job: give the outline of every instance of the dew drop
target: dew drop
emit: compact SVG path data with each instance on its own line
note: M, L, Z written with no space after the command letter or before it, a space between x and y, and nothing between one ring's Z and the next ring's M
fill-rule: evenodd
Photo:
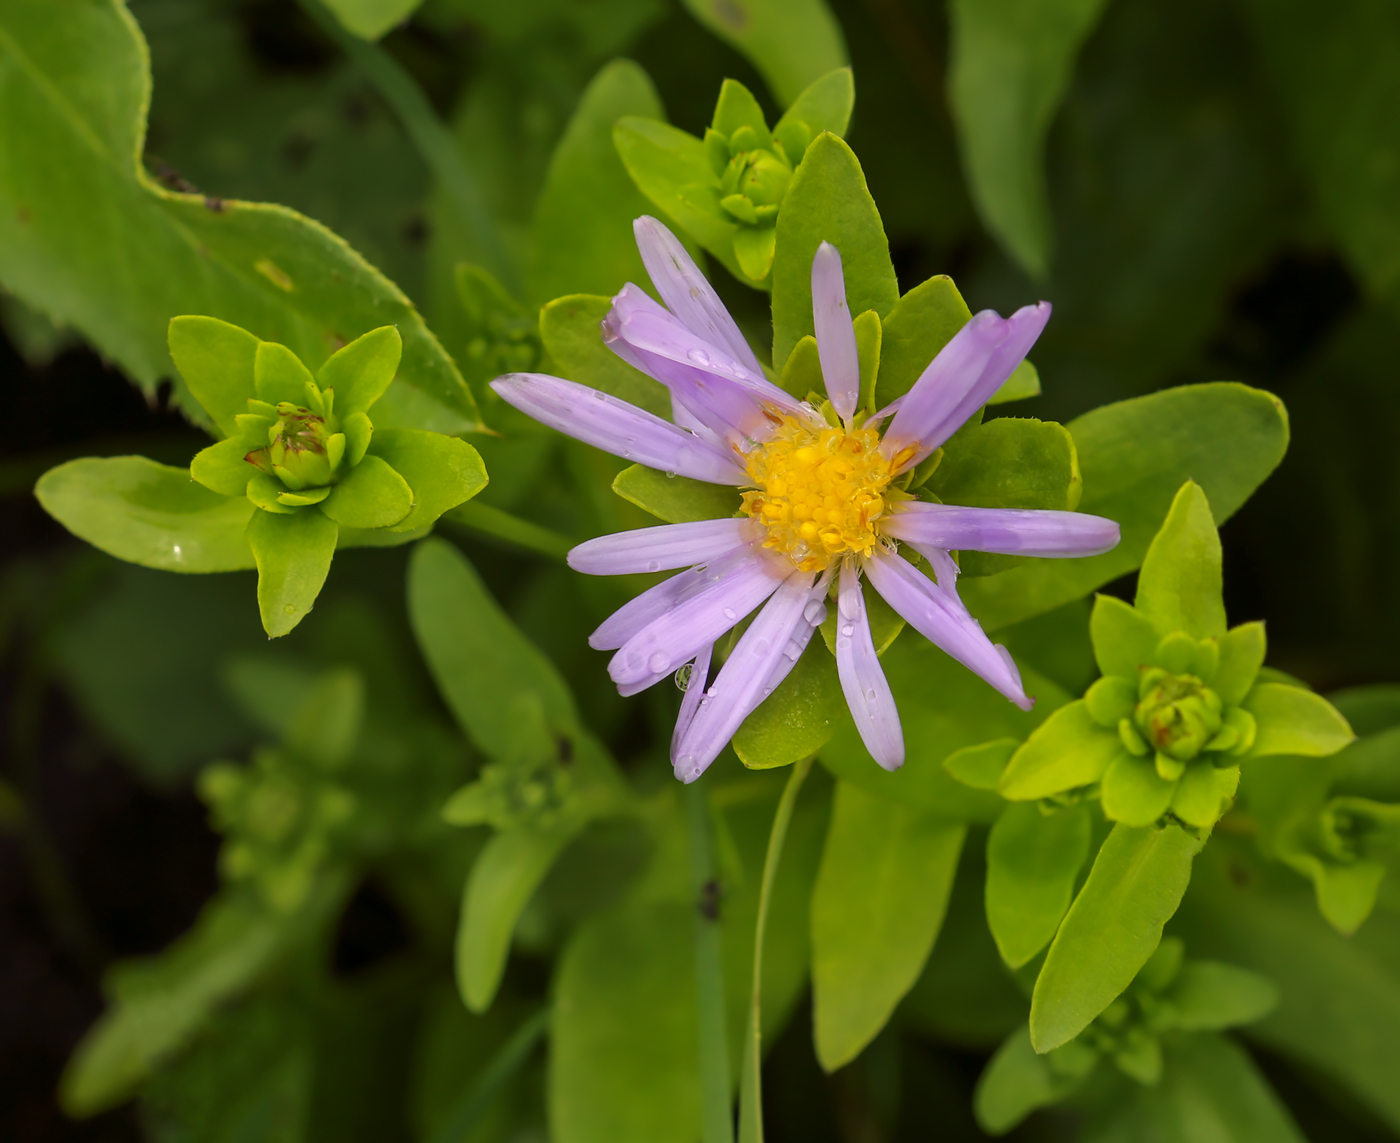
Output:
M659 571L661 566L659 561L653 560L648 562L647 569L651 572Z
M625 438L625 442L630 445L635 443L635 437L631 436L628 436Z
M802 645L795 639L790 641L784 649L783 654L791 661L796 661L800 656L803 650Z
M852 638L855 632L855 628L853 624L844 624L841 628L841 635L846 638Z
M812 626L817 626L825 620L827 612L825 604L819 600L810 600L804 608L803 615L806 622Z
M650 656L648 663L649 670L654 674L659 674L668 670L671 664L671 660L665 653L657 652Z
M665 476L669 479L674 479L677 474L673 471L666 471Z
M709 366L712 362L709 354L703 350L699 349L693 349L686 354L690 360L700 366Z
M693 772L696 768L698 760L696 755L687 753L680 756L676 759L675 765L675 769L678 774L687 775Z
M868 701L873 702L877 699L877 691L873 688L868 688L866 692L866 697Z
M600 391L595 390L593 394L596 399L600 401L606 402L607 398L606 394Z
M703 707L709 704L711 700L708 694L701 697L699 705Z
M771 685L764 688L764 697L771 695L774 689Z
M687 663L678 670L675 675L675 682L677 687L683 692L688 691L693 675L694 663Z
M735 611L733 608L725 607L722 612L725 618L731 622L736 620L737 616Z

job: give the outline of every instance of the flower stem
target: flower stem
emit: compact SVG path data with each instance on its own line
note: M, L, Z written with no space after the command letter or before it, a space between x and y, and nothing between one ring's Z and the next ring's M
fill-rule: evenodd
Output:
M751 1002L741 1078L739 1125L739 1143L763 1143L761 1079L761 975L766 924L774 882L796 800L814 760L814 755L795 763L777 808L770 834L762 878L756 923Z
M707 798L698 781L686 787L685 794L695 908L695 960L699 1017L699 1038L702 1097L702 1143L733 1143L734 1134L725 1007L725 993L718 907Z
M550 530L491 506L471 501L445 512L442 519L449 524L458 525L550 558L562 560L573 545L572 541Z
M442 122L416 80L398 61L378 44L365 41L347 31L319 0L300 0L304 8L335 41L391 107L469 233L482 263L509 291L519 291L515 272L500 241L497 226L478 180L468 166L451 131Z

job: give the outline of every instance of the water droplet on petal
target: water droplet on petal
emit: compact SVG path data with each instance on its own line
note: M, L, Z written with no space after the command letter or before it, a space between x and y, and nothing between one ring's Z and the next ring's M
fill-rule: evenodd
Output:
M734 609L729 607L725 607L722 613L726 619L732 622L737 619L737 615Z
M796 639L790 641L784 649L783 654L790 660L795 662L800 656L804 648Z
M677 474L673 471L666 471L665 476L669 479L674 479Z
M827 611L825 604L820 600L810 600L804 608L803 615L806 622L813 627L822 623L826 617Z
M671 664L671 659L665 653L657 652L650 656L648 663L648 667L651 672L655 674L659 674L668 670Z
M844 624L840 630L841 635L846 638L852 638L855 632L855 628L853 624Z
M675 674L675 682L678 688L683 692L688 691L693 675L694 663L689 663L682 666Z
M659 561L653 560L648 562L647 569L651 572L659 571L661 566Z
M600 391L594 390L592 395L597 399L606 402L607 398L606 394Z
M698 759L696 755L688 753L680 756L676 759L675 766L675 771L680 775L684 776L690 774L697 768Z
M874 702L877 697L877 691L873 688L868 688L866 692L866 697L867 701Z
M712 362L709 354L703 350L699 349L693 349L686 354L690 360L696 364L702 366L709 366Z

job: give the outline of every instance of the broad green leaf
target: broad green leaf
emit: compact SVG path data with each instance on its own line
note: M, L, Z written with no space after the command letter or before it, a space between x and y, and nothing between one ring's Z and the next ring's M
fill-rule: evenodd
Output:
M788 356L801 337L814 333L811 293L811 263L822 240L832 243L841 253L848 306L852 315L873 309L884 319L899 301L898 286L879 212L867 189L865 177L851 148L833 134L818 135L795 173L778 216L776 257L773 266L773 368L780 373Z
M971 313L950 277L938 275L928 279L903 295L883 319L882 351L877 389L877 403L881 406L888 404L909 390L943 347L971 317Z
M653 119L625 116L615 124L613 136L617 151L635 184L666 218L672 219L684 234L688 234L741 281L745 279L734 256L733 243L739 225L716 216L718 208L718 179L710 165L703 142L684 131ZM713 199L712 210L705 196Z
M603 68L589 84L554 152L536 209L528 277L530 297L542 303L566 294L586 293L615 294L626 282L645 283L646 273L634 242L632 220L649 212L651 206L623 166L613 142L613 125L625 115L661 120L666 116L652 83L641 67L629 60L614 60Z
M1077 700L1059 708L1037 727L1011 759L1001 777L998 789L1002 796L1017 801L1029 801L1054 795L1099 781L1113 761L1125 752L1116 734L1105 730L1092 719L1084 700Z
M712 484L673 474L668 474L640 465L634 465L621 471L612 483L612 489L622 498L665 521L675 523L732 517L737 513L743 501L734 487Z
M763 110L750 90L738 81L726 78L722 83L710 127L727 139L742 127L748 127L755 135L758 147L765 149L771 147L772 137L769 132ZM798 161L798 156L788 156L794 163Z
M247 526L246 538L259 572L257 595L263 625L269 636L275 638L290 632L311 609L325 581L337 543L338 525L315 508L306 508L287 516L256 510Z
M663 385L622 360L603 341L599 326L612 304L607 297L577 294L559 298L543 306L540 315L540 328L544 346L560 376L611 394L667 420L671 417L670 395Z
M1133 826L1147 826L1157 821L1174 803L1174 795L1185 781L1165 780L1157 772L1152 759L1136 757L1121 749L1102 777L1101 803L1104 814L1111 820ZM1197 763L1197 769L1215 769L1207 763Z
M1031 1038L1038 1052L1046 1052L1074 1038L1127 987L1158 946L1164 923L1175 913L1189 882L1192 860L1204 843L1173 824L1160 829L1131 827L1116 825L1100 849L1088 878L1056 934L1036 983L1030 1017Z
M1049 267L1053 237L1043 160L1046 134L1071 78L1075 57L1105 8L1105 0L954 0L950 7L952 42L949 82L949 98L972 198L988 228L1033 277L1044 277Z
M407 19L423 0L322 0L345 29L364 40L374 41Z
M539 695L549 726L567 730L577 723L573 701L561 677L542 653L513 625L484 586L474 568L458 550L444 540L430 539L419 544L411 557L408 576L409 615L418 643L445 701L471 739L488 754L503 758L513 742L513 729L508 716L516 695L533 692Z
M394 326L384 326L368 332L338 350L322 364L316 375L316 381L323 390L333 389L335 393L334 408L336 414L342 418L367 410L378 402L390 385L398 370L403 350L403 341Z
M255 396L253 364L260 344L255 336L238 327L211 317L179 316L169 322L167 336L170 355L191 394L227 438L240 435L233 417L248 412L247 400Z
M1139 575L1135 608L1147 616L1162 635L1181 630L1194 637L1223 636L1227 630L1222 594L1221 545L1209 504L1200 486L1189 480L1176 495L1167 517L1148 550Z
M1035 365L1028 360L1023 360L1002 385L988 400L988 405L996 405L1026 399L1040 395L1041 385L1039 374Z
M967 583L960 594L988 631L1013 623L1081 597L1139 566L1183 481L1193 478L1208 496L1217 525L1233 514L1280 461L1288 443L1287 418L1281 403L1273 395L1235 383L1222 382L1176 388L1095 409L1067 425L1075 443L1085 492L1077 510L1111 518L1122 526L1122 540L1109 554L1081 559L1033 560L999 575Z
M1371 736L1400 726L1400 686L1393 684L1373 684L1347 688L1329 693L1329 700L1360 736Z
M1325 699L1313 692L1279 683L1261 682L1251 690L1242 705L1255 718L1258 733L1247 757L1260 757L1283 754L1324 757L1335 753L1355 739L1351 729L1336 709Z
M1035 710L1022 712L976 676L921 637L909 635L895 641L882 656L882 664L898 706L906 745L906 762L900 770L886 773L867 753L852 721L842 718L819 760L837 776L868 791L950 819L991 823L1006 804L995 792L970 788L954 778L942 767L943 760L958 750L1000 738L1022 739L1069 696L1031 669L1022 672L1027 691L1039 695Z
M860 384L858 405L873 413L877 411L875 392L882 349L882 324L879 315L873 310L868 310L854 317L853 326L857 344Z
M1045 812L1035 803L1019 803L1008 806L991 828L987 845L986 911L988 923L1003 959L1013 968L1019 968L1048 945L1069 906L1078 874L1089 854L1091 824L1087 807L1080 805Z
M200 451L192 460L189 472L192 479L221 496L240 497L246 493L248 483L258 470L247 462L246 457L250 450L246 439L233 438L221 441Z
M1219 641L1219 664L1213 676L1207 681L1226 706L1239 705L1252 687L1263 664L1266 651L1265 625L1258 621L1239 625L1229 630Z
M130 457L88 458L68 462L44 474L34 492L46 511L77 536L109 554L129 562L170 571L207 572L239 570L256 566L244 532L255 509L245 497L224 497L192 481L188 470L162 465L142 457Z
M745 55L762 75L780 106L802 99L805 88L847 63L845 47L839 24L823 0L684 0L686 8L705 26Z
M194 313L229 321L265 340L285 344L314 369L335 347L387 322L397 326L404 340L404 358L398 381L376 408L376 422L384 427L402 425L456 433L482 427L474 400L451 361L403 293L332 232L288 208L168 191L149 178L140 164L150 86L146 44L129 12L113 0L60 11L40 0L19 0L0 15L0 100L15 125L0 161L0 248L7 252L0 275L5 286L30 303L75 328L149 393L173 371L165 336L171 318ZM191 415L200 416L179 385L176 396Z
M974 426L954 436L946 445L942 461L925 486L944 503L978 507L1073 510L1082 492L1073 439L1063 425L1038 420L1003 417ZM970 578L994 574L1023 562L1017 557L969 551L959 554L962 573Z
M555 970L548 1082L550 1137L560 1143L693 1143L701 1120L693 954L693 906L670 902L627 905L589 918L572 933Z
M319 508L326 516L349 527L368 529L389 527L403 521L413 506L414 493L402 476L387 462L375 454L365 456L331 491Z
M899 805L840 781L811 906L815 1040L818 1060L831 1072L853 1059L885 1025L898 1002L919 977L942 923L966 828L912 807Z
M488 477L480 455L472 445L458 438L412 429L388 429L375 432L370 445L370 456L383 460L406 481L412 492L412 510L392 527L394 532L406 532L431 525L446 511L469 500L486 486Z
M854 104L853 74L849 66L833 70L815 80L797 96L771 132L783 145L789 159L795 163L799 161L806 144L825 130L844 138Z
M1264 976L1236 966L1205 960L1191 960L1184 964L1180 973L1163 995L1163 1000L1170 1005L1172 1026L1190 1031L1212 1031L1256 1022L1269 1014L1279 1003L1278 989Z
M1103 675L1124 678L1136 684L1140 674L1139 668L1152 662L1160 636L1147 616L1115 596L1096 595L1090 622L1090 632L1096 660Z
M273 405L284 402L300 406L306 405L309 398L307 385L315 380L300 358L284 345L274 342L259 342L254 359L254 378L257 399ZM237 411L245 412L246 408Z
M465 885L455 947L455 964L458 987L464 1003L475 1013L489 1008L498 990L518 917L568 841L576 834L581 823L576 819L548 829L522 827L498 832L483 848L473 864Z
M1085 1077L1085 1072L1062 1075L1056 1072L1047 1058L1036 1053L1031 1044L1028 1030L1024 1025L1004 1041L979 1077L973 1097L973 1109L979 1126L991 1135L1001 1135L1012 1129L1034 1110L1058 1102L1078 1087ZM1096 1058L1091 1055L1091 1067Z
M947 756L943 762L944 769L964 784L977 789L996 790L1005 767L1021 743L1011 738L1002 738L986 743L960 749Z
M745 765L754 769L767 769L791 764L814 753L826 744L837 726L847 721L846 708L833 656L814 638L787 677L741 725L731 741L736 754Z

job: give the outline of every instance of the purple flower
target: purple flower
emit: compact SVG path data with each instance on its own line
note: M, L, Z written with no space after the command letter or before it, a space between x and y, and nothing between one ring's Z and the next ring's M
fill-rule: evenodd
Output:
M656 220L645 216L634 224L640 253L664 306L628 283L603 322L603 338L618 355L668 387L674 424L568 380L537 374L507 374L491 383L504 400L546 424L615 455L670 473L746 489L740 516L660 526L593 539L571 550L568 563L577 570L600 575L687 569L634 598L592 633L591 646L615 651L608 669L621 694L635 694L691 663L690 677L670 753L677 777L692 782L714 760L747 716L782 682L826 617L831 594L837 607L835 655L843 691L865 746L880 765L892 771L905 759L898 711L875 650L863 594L862 575L909 624L1024 710L1032 707L1011 654L989 640L958 597L952 549L1035 556L1091 556L1115 547L1120 531L1114 521L1074 512L985 509L917 501L898 479L941 445L996 392L1029 351L1051 314L1048 302L1023 308L1007 319L983 310L951 339L901 401L870 418L857 417L860 369L838 251L823 242L812 267L813 322L833 419L771 384L735 323L677 239ZM715 641L758 610L713 680L709 677ZM933 578L897 553L901 543L926 559Z

